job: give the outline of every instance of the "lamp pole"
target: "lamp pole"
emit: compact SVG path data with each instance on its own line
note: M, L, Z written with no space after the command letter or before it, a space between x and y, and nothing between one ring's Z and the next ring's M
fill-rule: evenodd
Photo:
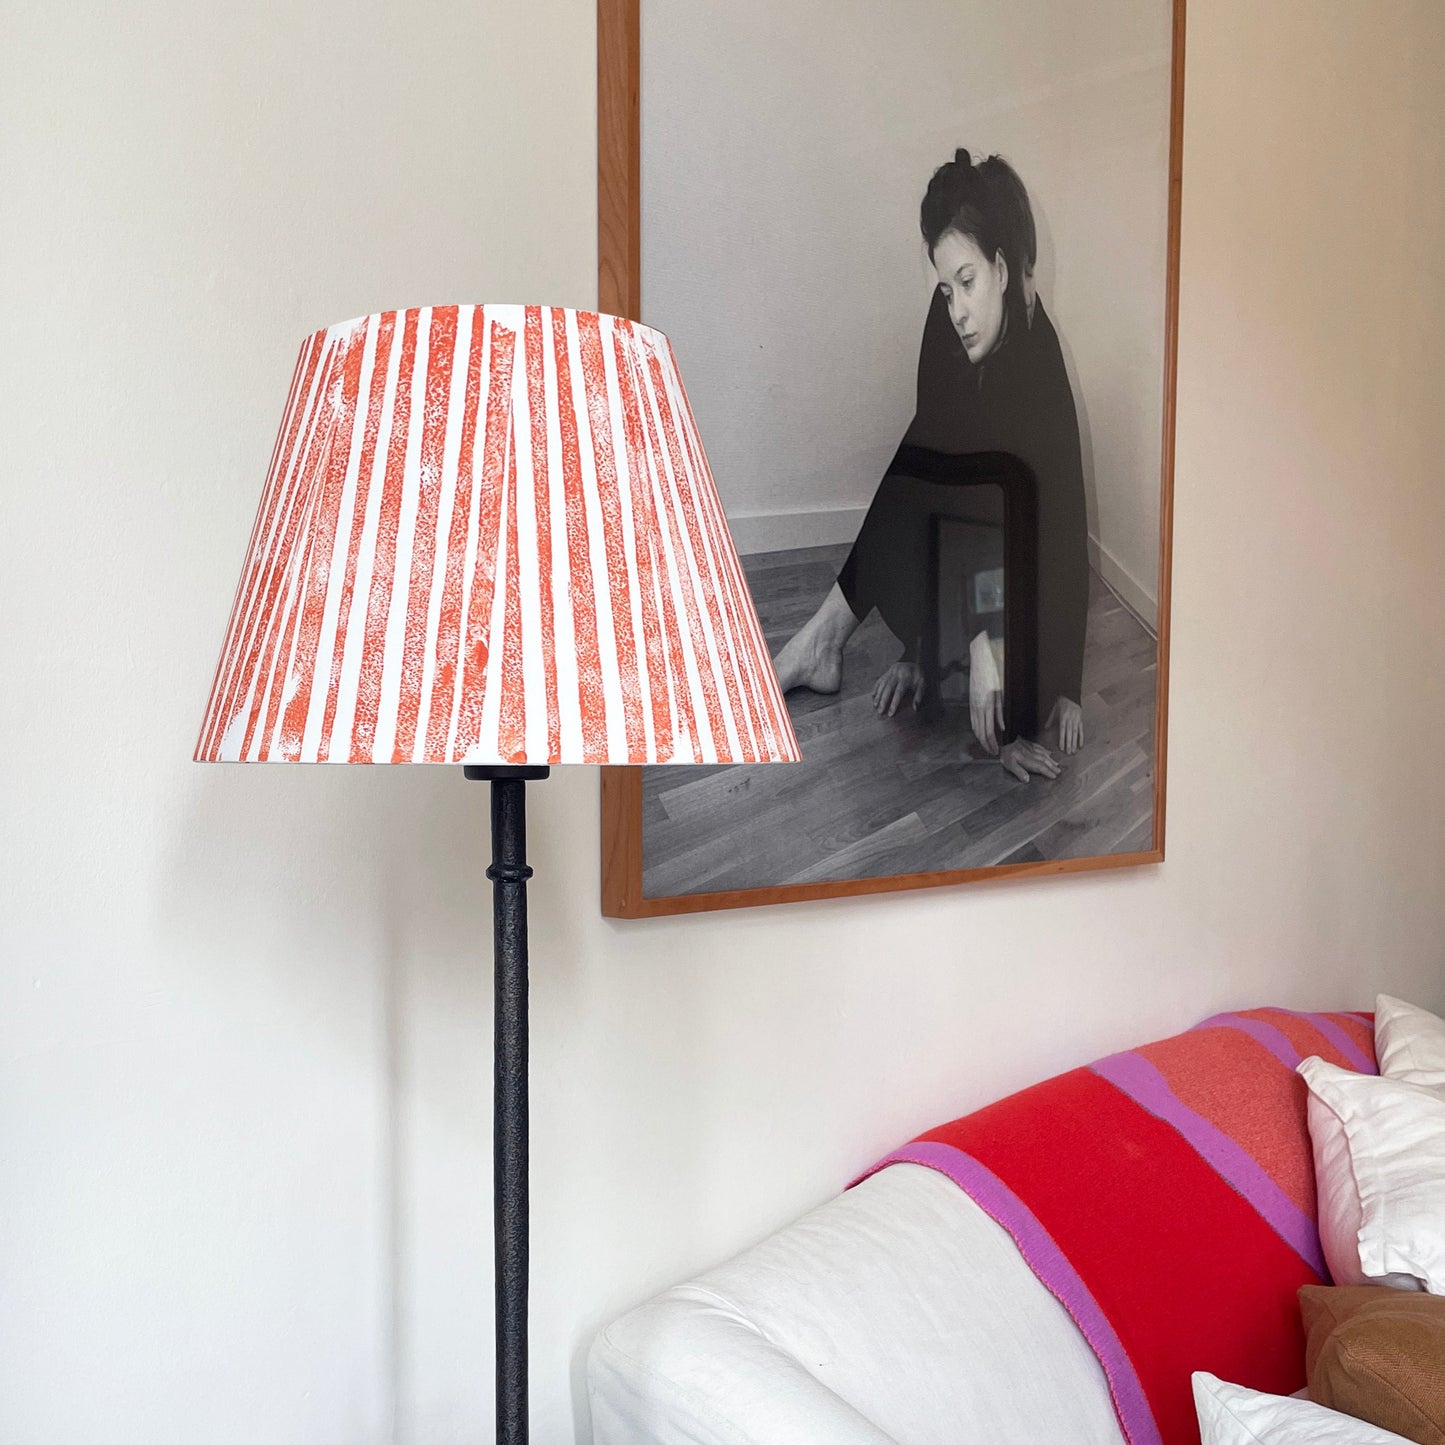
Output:
M526 885L533 872L526 862L525 786L528 781L546 779L548 766L465 765L466 779L491 782L492 862L486 873L493 884L494 1038L494 1262L497 1443L501 1445L526 1445L528 1438L527 1382L528 1316L528 942Z

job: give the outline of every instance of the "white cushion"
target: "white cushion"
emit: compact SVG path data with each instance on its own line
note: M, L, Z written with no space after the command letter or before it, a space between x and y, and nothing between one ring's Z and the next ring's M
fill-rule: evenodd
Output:
M1376 1002L1375 1037L1376 1051L1381 1075L1402 1081L1439 1089L1445 1087L1445 1021L1424 1009L1381 993Z
M1407 1445L1400 1436L1299 1398L1268 1395L1224 1382L1207 1373L1197 1372L1192 1377L1196 1407L1203 1445Z
M1298 1066L1309 1088L1308 1119L1315 1162L1321 1239L1335 1284L1384 1283L1445 1294L1445 1092L1387 1078L1361 1075L1311 1056Z
M1419 1288L1412 1276L1369 1282L1360 1265L1359 1237L1363 1216L1359 1194L1351 1166L1347 1134L1339 1118L1312 1091L1307 1098L1307 1120L1315 1169L1318 1226L1323 1252L1333 1284L1343 1286L1375 1282L1401 1288Z
M1011 1238L950 1180L919 1165L891 1166L724 1265L637 1308L602 1332L592 1349L588 1369L595 1445L958 1445L974 1441L997 1445L1122 1445L1101 1365L1071 1318L1026 1265Z

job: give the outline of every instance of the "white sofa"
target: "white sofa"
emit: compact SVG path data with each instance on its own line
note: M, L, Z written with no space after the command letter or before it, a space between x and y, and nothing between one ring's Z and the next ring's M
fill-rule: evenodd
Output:
M1028 1267L1011 1238L950 1180L920 1165L896 1163L732 1260L643 1304L604 1330L591 1348L588 1373L595 1445L1016 1445L1122 1445L1099 1361L1070 1317Z
M1325 1274L1316 1231L1302 1228L1297 1205L1313 1193L1312 1148L1299 1063L1307 1055L1373 1074L1376 1051L1368 1016L1262 1008L1216 1016L1181 1034L1046 1081L927 1134L898 1155L963 1169L959 1181L916 1163L895 1163L724 1265L662 1294L606 1328L590 1352L589 1381L597 1445L1122 1445L1107 1383L1092 1346L1013 1241L969 1195L993 1201L1031 1253L1043 1243L1041 1273L1074 1299L1108 1359L1118 1354L1121 1397L1137 1438L1198 1443L1188 1376L1199 1368L1280 1393L1304 1382L1305 1346L1296 1297L1299 1284ZM1440 1020L1382 997L1380 1018L1423 1016L1438 1033ZM1380 1059L1388 1075L1394 1047L1383 1028ZM1067 1247L1081 1248L1083 1271L1073 1276Z

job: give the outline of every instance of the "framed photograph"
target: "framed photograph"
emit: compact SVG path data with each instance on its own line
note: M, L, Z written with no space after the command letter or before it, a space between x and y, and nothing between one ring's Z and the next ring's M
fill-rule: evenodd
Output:
M800 765L606 770L603 783L603 912L635 917L1159 862L1164 855L1170 549L1185 5L1173 0L599 0L599 307L661 328L671 339L804 753Z

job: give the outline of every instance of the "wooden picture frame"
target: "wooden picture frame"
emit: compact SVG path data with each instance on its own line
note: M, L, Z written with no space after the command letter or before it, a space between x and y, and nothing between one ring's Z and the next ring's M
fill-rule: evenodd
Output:
M649 897L643 891L643 769L609 766L602 775L602 912L613 918L644 918L730 908L901 891L986 880L1039 878L1059 874L1162 863L1165 849L1170 594L1181 203L1186 0L1173 0L1168 152L1166 310L1163 341L1162 480L1159 515L1157 662L1154 726L1152 840L1136 851L991 865L985 867ZM642 224L641 0L598 0L598 304L601 311L643 319Z

